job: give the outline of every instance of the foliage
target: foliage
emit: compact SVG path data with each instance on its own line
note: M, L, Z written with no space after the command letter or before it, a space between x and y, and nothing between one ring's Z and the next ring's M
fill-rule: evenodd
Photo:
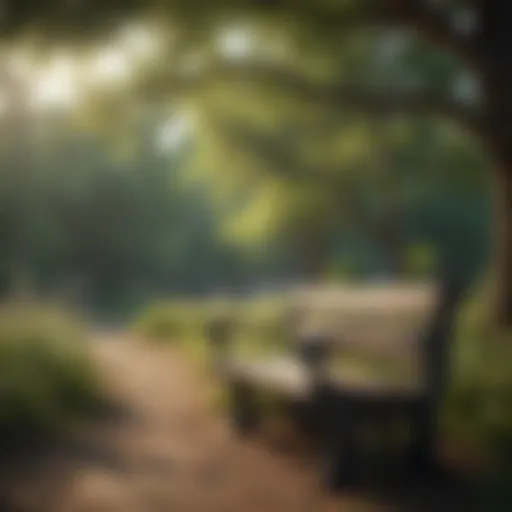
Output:
M485 222L486 168L490 163L482 156L485 152L462 131L443 120L413 119L389 112L371 112L364 115L338 104L333 95L327 95L323 103L321 93L310 102L296 98L293 79L283 81L283 87L260 84L257 73L246 77L242 74L237 80L228 79L199 90L192 104L200 119L196 144L198 160L194 170L203 176L213 194L235 198L227 230L231 241L253 245L277 238L294 247L297 254L305 250L295 239L308 239L302 246L311 246L309 231L314 230L318 234L315 245L319 246L324 269L332 256L330 246L333 236L350 231L371 242L389 271L394 273L406 270L408 245L431 245L444 258L447 253L457 253L453 260L459 259L464 237L484 238L480 223ZM440 95L451 88L461 76L460 69L450 60L408 37L376 34L365 34L360 49L356 50L356 35L337 49L337 59L329 59L327 49L312 51L319 60L326 59L330 83L336 83L332 75L341 74L346 80L369 82L371 88L380 86L386 91L393 87L405 90L410 76L408 68L413 67ZM270 68L291 69L293 76L310 78L318 69L311 56L292 52L285 63L271 61ZM240 69L255 65L265 78L265 66L259 66L264 47L256 45L254 52L239 60ZM449 206L442 209L450 222L432 228L442 201ZM484 256L477 254L468 265L470 271L482 264ZM470 217L472 199L478 201L479 221ZM475 254L487 245L473 242ZM352 66L359 67L359 73L346 72Z
M122 117L122 126L109 130L112 140L128 134L133 146L124 162L113 160L110 149L85 142L74 131L71 138L62 127L50 138L52 147L44 172L25 172L37 186L20 185L12 176L1 178L3 197L0 233L6 252L0 261L0 284L8 284L13 267L22 266L39 281L64 280L71 274L104 309L121 300L134 303L161 293L204 292L219 285L246 286L271 275L288 276L309 257L320 259L322 268L341 255L332 247L333 238L351 254L365 242L378 257L361 259L362 274L389 267L394 271L409 245L428 244L445 253L471 245L476 266L483 264L482 215L466 216L467 212L481 213L481 194L475 193L479 208L458 189L483 191L481 176L486 165L448 123L411 122L378 107L363 118L358 109L343 107L340 93L321 94L333 84L349 83L367 92L400 93L435 91L435 99L444 100L463 76L454 60L405 34L386 30L338 30L346 17L371 7L369 2L282 3L275 9L246 2L184 2L176 0L162 4L158 17L165 25L170 20L190 45L172 44L153 60L156 69L144 70L143 78L160 80L176 108L183 105L197 115L197 140L183 152L188 160L202 179L193 193L173 178L186 167L180 158L157 158L152 150L154 129L165 115L143 112L144 127L130 125L143 109L140 97L119 89L114 102ZM185 87L186 102L176 97L169 69L177 52L183 65L196 53L206 64L226 65L226 57L218 54L219 31L228 37L232 23L255 40L250 43L251 51L238 60L243 76L220 72L220 77ZM72 7L62 19L50 8L26 4L23 8L11 7L23 20L35 16L41 25L78 15ZM465 229L448 230L440 224L438 194L444 203L460 204ZM101 17L102 6L94 2L80 8ZM20 215L8 198L12 196L31 220L17 221ZM284 80L268 80L267 66ZM112 118L118 116L101 104L98 108ZM313 246L318 254L301 255ZM118 6L119 24L125 10ZM231 246L242 241L243 251ZM302 78L312 85L302 89ZM254 65L255 73L242 72ZM93 104L84 109L94 114ZM425 87L413 86L419 80ZM51 215L44 211L51 204Z
M451 384L445 406L445 422L447 430L455 439L499 465L510 462L512 454L512 350L509 335L491 328L486 321L487 317L485 310L488 306L487 282L480 284L469 298L460 315L455 349L452 360Z
M205 332L206 322L217 314L229 314L233 321L232 352L239 355L252 356L271 353L282 350L287 341L287 310L285 300L281 298L263 297L256 299L247 299L235 302L227 299L214 299L189 302L177 299L149 306L134 322L133 329L140 334L155 342L175 342L189 348L198 342L206 346Z
M12 436L35 435L52 432L93 414L103 402L104 397L100 376L88 352L85 336L80 323L67 313L57 309L37 304L30 304L17 302L2 304L0 311L0 429L2 434Z
M245 301L239 314L241 329L241 336L245 336L249 339L255 341L280 342L286 337L286 315L287 311L285 298L275 297L269 296Z
M406 255L405 270L407 274L416 277L432 276L435 272L436 266L436 255L432 247L424 245L416 245L408 248Z
M196 338L203 334L204 327L207 316L206 307L202 304L198 302L175 301L167 301L148 306L136 320L133 327L136 332L152 340L159 342L175 342L179 343L190 338Z
M105 316L132 309L138 304L163 293L202 292L219 284L236 285L244 284L246 266L256 274L272 269L278 262L271 250L255 262L245 252L236 250L219 238L219 215L212 212L211 200L201 188L183 180L186 153L180 152L164 153L157 148L155 141L163 116L144 111L140 119L123 128L136 142L126 154L120 155L101 138L84 132L64 116L57 119L42 116L46 128L44 145L37 145L36 159L18 159L19 154L26 155L38 139L30 131L22 136L6 132L0 155L0 239L3 249L0 259L0 296L15 288L20 275L40 294L56 294L85 306L92 306ZM8 124L2 118L0 128L7 130Z

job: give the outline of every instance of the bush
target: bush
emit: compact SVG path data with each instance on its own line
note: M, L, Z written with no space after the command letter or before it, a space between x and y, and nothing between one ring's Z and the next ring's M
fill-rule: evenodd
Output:
M470 298L460 312L455 349L453 353L451 379L445 406L446 427L453 438L463 442L472 450L476 451L500 464L512 462L512 334L492 332L485 324L486 296L484 287L478 287L475 294Z
M36 305L18 304L11 303L0 307L0 431L6 440L14 435L37 434L54 431L92 414L101 405L103 396L98 372L87 351L84 333L79 324L65 313Z
M160 304L148 308L137 320L135 324L135 330L141 334L157 341L166 341L175 337L179 334L179 323L173 312L173 307L168 304Z
M416 244L408 247L405 254L405 269L408 276L415 277L427 277L432 275L437 265L435 249L429 245L423 244Z
M188 339L195 337L201 336L207 316L207 312L206 308L203 304L197 303L177 301L169 301L155 304L147 308L135 322L134 326L134 330L140 334L154 341L161 342Z
M144 311L134 324L134 330L143 336L158 342L177 341L185 343L192 341L197 341L203 338L207 321L218 314L227 315L233 319L233 333L234 351L246 355L273 352L282 347L286 337L287 330L286 305L282 299L266 298L237 303L227 300L219 299L197 302L170 301L153 305ZM202 350L205 350L206 343L202 343Z
M249 301L242 307L239 313L239 323L237 337L241 343L247 343L252 345L260 350L267 349L273 351L282 348L285 343L288 332L288 320L287 316L288 310L284 300L274 299L262 299L254 301Z

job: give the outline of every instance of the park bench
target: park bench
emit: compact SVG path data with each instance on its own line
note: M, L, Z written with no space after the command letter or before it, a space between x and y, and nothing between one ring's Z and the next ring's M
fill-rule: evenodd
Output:
M289 404L293 404L294 417L306 430L315 434L318 444L324 481L331 489L353 482L362 472L361 461L377 461L379 457L368 457L368 443L363 440L362 432L366 429L384 441L402 424L408 427L407 442L401 444L401 458L397 456L407 473L427 471L434 467L439 409L446 382L451 330L456 309L464 290L463 283L452 279L438 284L390 284L347 286L334 291L308 290L295 294L293 301L295 320L293 337L286 357L255 361L233 358L230 345L230 333L227 318L218 319L210 325L209 337L215 356L217 375L226 384L230 398L230 415L237 432L247 435L257 428L263 416L259 399L264 392L270 392ZM416 368L412 373L415 378L397 379L368 367L367 372L357 371L351 362L359 351L363 354L362 359L377 355L401 361L404 368Z

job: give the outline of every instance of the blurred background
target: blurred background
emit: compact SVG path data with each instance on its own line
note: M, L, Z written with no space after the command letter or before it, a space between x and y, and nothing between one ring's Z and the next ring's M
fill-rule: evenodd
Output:
M134 332L146 339L182 343L197 358L205 321L219 305L238 311L245 356L273 354L284 346L285 296L298 286L342 287L357 283L431 282L444 272L472 283L457 317L450 386L446 390L446 438L464 440L464 450L492 460L507 490L512 432L511 324L512 320L512 143L511 8L505 0L269 1L34 1L2 2L0 52L0 294L5 312L0 318L0 366L6 385L0 400L7 439L20 430L52 430L62 417L83 413L103 400L95 353L91 355L79 332ZM68 341L80 354L58 359ZM36 381L52 390L35 397ZM43 345L54 355L45 359Z
M119 311L162 294L208 294L223 288L246 293L303 279L422 277L434 273L440 260L473 276L483 273L488 258L491 166L489 157L455 110L476 110L482 101L477 79L450 55L404 31L373 27L322 34L322 26L300 27L300 19L284 24L279 17L261 20L259 10L243 12L219 22L198 19L182 20L178 1L175 21L150 18L123 24L121 11L101 33L72 46L69 36L35 35L20 28L17 40L4 43L2 91L2 241L1 285L3 295L22 285L44 294L69 294L86 305ZM298 18L315 8L306 5L295 12Z

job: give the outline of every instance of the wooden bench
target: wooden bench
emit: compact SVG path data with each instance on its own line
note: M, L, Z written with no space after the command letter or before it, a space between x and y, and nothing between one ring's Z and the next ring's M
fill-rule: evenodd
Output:
M239 433L247 435L259 425L262 416L258 398L265 390L296 406L297 416L319 441L324 481L331 489L353 482L359 475L364 449L361 433L364 426L385 439L397 423L406 423L409 428L408 440L402 457L407 471L425 472L435 466L435 453L438 413L446 378L450 335L456 309L465 287L463 283L455 280L445 280L440 286L400 284L348 286L331 292L307 290L294 296L295 316L295 335L287 357L256 362L230 357L230 336L226 318L212 322L209 338L216 356L216 372L228 386L233 424ZM379 374L371 368L364 372L353 361L356 352L363 352L363 359L376 355L401 360L404 368L415 367L414 378L398 379Z

